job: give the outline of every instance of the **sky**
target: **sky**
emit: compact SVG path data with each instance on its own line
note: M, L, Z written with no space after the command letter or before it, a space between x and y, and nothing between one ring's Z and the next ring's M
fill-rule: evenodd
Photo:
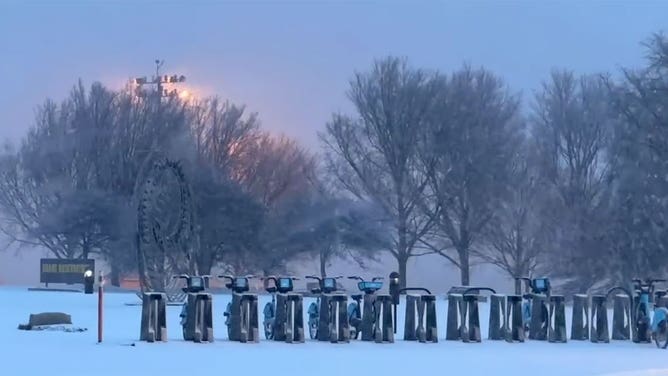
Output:
M467 63L488 68L504 78L511 89L522 92L526 104L553 68L568 68L580 73L618 72L623 67L635 67L643 63L642 40L667 27L668 1L651 0L621 1L574 0L422 1L341 0L317 1L195 1L148 1L0 0L0 137L18 141L32 124L35 108L47 98L63 99L79 78L87 85L95 81L120 89L130 78L154 73L154 59L164 59L163 73L187 75L186 88L202 96L215 94L258 112L265 129L297 138L307 147L318 150L317 134L336 111L352 111L345 94L353 72L368 70L374 59L390 55L406 57L413 66L449 72ZM6 254L0 270L10 270Z
M552 68L569 68L581 73L597 73L642 64L643 51L640 42L666 26L667 1L570 1L508 1L392 1L388 0L270 1L148 1L0 0L0 137L18 140L32 124L35 108L47 98L62 99L80 77L87 85L98 80L111 87L121 87L130 77L148 75L154 72L154 59L165 60L163 73L187 75L187 87L201 95L217 95L248 106L249 110L258 112L266 129L295 137L313 149L318 146L316 133L323 128L333 112L352 110L345 94L353 72L367 70L375 59L388 55L405 56L415 66L449 72L465 63L489 68L501 76L528 101Z

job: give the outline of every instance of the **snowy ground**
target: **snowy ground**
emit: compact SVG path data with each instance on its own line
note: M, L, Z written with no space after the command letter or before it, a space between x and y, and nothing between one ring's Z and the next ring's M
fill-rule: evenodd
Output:
M513 344L486 340L488 307L481 304L482 343L463 343L444 340L447 302L441 299L437 303L440 342L434 345L402 341L404 305L400 306L398 338L394 344L379 344L354 341L348 344L321 343L307 339L306 344L290 344L262 341L256 345L228 342L222 313L230 296L217 294L214 298L214 329L217 341L211 344L198 344L182 341L179 324L179 307L167 307L169 342L153 344L138 342L141 307L125 305L138 302L138 298L132 294L112 293L105 294L104 343L97 344L96 320L97 296L63 292L30 292L23 288L0 288L0 318L0 358L4 375L135 375L139 373L157 375L238 374L245 371L250 375L338 375L351 372L366 375L440 375L466 371L468 375L560 375L668 376L668 351L658 349L652 344L639 345L628 342L613 342L606 344L572 341L562 344L531 341ZM29 313L60 311L72 314L74 325L88 328L88 332L78 333L50 332L30 332L17 330L18 323L27 323ZM270 297L260 296L260 311ZM570 313L567 307L568 322L570 335ZM311 300L305 299L305 310Z

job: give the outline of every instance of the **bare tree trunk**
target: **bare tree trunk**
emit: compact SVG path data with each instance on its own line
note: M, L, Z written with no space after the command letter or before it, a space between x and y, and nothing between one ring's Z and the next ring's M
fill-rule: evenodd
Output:
M120 271L118 267L117 262L112 258L111 262L110 263L110 271L111 285L113 286L120 287Z
M397 258L400 276L400 288L405 288L407 285L407 262L409 257L409 253L407 249L407 240L406 217L401 209L402 201L401 197L399 197L399 216L398 239Z
M460 274L462 286L470 286L470 260L471 234L468 229L460 224L459 237L459 241L456 245L459 261ZM462 217L464 223L468 222L469 216L468 211L465 211Z
M406 288L407 286L407 277L406 279L407 272L407 268L408 256L405 253L401 254L397 257L398 266L400 277L400 288Z
M515 283L514 285L515 287L515 294L520 295L524 294L523 293L523 281L521 280L517 280L516 278ZM517 279L518 278L522 276L520 276L516 276Z
M82 258L84 259L88 259L89 257L90 251L90 247L88 242L84 239L84 240L82 243Z
M200 275L206 275L210 274L213 267L213 254L210 252L205 252L204 254L200 253L199 257L195 257L195 262L197 266L197 270Z
M518 263L511 269L512 271L512 277L514 278L518 278L525 277L529 274L528 273L523 266L519 263Z
M400 274L400 286L405 288L407 279L407 261L412 256L419 257L415 245L426 233L432 222L421 220L423 214L416 205L426 188L426 176L416 168L420 142L433 118L440 82L431 73L410 67L406 60L392 57L376 61L371 71L366 73L357 73L351 81L349 96L358 114L352 117L334 113L332 121L327 124L323 140L328 153L334 158L328 158L328 168L350 193L359 198L373 201L380 205L388 219L396 224L393 233L393 247L386 247L397 260Z
M461 282L462 286L470 286L470 253L468 248L458 248L459 259L460 265L460 272Z
M327 275L326 272L327 257L321 248L319 260L320 266L320 274L321 278L326 278Z

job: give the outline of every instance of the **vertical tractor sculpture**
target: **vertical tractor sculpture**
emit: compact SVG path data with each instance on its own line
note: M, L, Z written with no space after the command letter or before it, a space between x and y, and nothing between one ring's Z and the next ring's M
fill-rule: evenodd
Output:
M165 292L171 283L171 275L185 273L192 275L197 275L193 246L195 241L193 204L191 190L179 162L164 158L156 161L143 177L143 182L137 188L136 195L138 202L137 245L139 280L142 292Z

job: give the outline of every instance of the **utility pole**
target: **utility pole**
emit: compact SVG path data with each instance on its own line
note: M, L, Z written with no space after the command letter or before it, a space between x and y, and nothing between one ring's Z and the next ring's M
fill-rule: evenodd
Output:
M176 89L169 90L164 87L165 84L176 84L185 82L186 77L182 75L161 75L160 71L165 61L156 59L155 61L156 67L155 74L149 81L146 76L142 77L138 77L131 80L130 83L135 86L135 94L139 97L145 97L154 95L159 102L161 98L178 96L178 93ZM147 85L155 86L155 91L149 92L142 88Z

